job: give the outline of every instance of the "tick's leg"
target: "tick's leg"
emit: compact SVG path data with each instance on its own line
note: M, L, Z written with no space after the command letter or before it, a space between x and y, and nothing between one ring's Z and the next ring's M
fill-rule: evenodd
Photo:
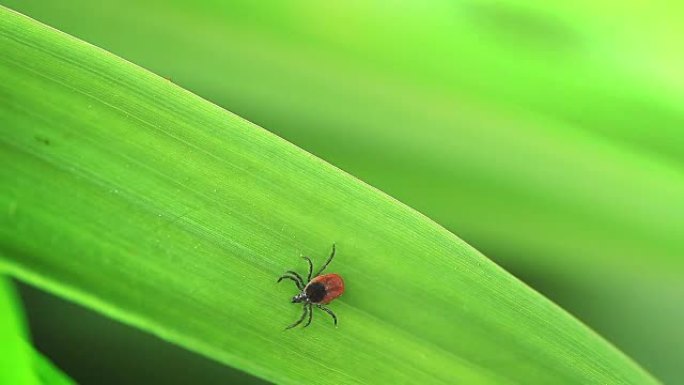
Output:
M333 319L335 327L336 325L337 327L337 318L336 316L331 310L324 306L319 304L320 305L316 305L318 308L324 311L330 315Z
M330 263L333 259L335 255L336 249L335 244L333 244L331 253L328 259L318 272L315 275L315 276L319 276L325 269Z
M286 271L285 274L290 274L294 276L298 279L302 286L305 286L305 282L309 282L308 281L304 281L303 279L297 272L289 270L290 271Z
M301 282L301 278L299 277L295 277L286 274L282 276L277 280L277 283L279 283L284 279L289 279L295 282L299 290L303 290L304 288L304 284Z
M307 323L303 326L304 328L309 326L312 321L312 316L313 312L312 309L311 304L307 304L309 305L304 305L308 308L309 314L309 315Z
M294 323L285 328L285 330L287 330L295 327L301 323L303 321L307 314L307 308L308 308L305 304L301 317Z
M309 267L308 271L308 275L307 282L311 281L313 269L313 264L311 260L308 256L304 256L303 259L305 259L308 263L308 267Z

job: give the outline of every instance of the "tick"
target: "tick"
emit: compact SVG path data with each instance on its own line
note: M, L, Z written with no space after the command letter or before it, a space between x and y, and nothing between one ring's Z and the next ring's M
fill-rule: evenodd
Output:
M302 277L295 271L287 271L278 279L278 283L285 279L289 279L295 282L300 292L292 298L291 303L303 303L303 312L300 318L294 323L288 326L285 330L293 328L301 324L308 314L308 319L306 323L303 327L308 327L312 320L312 307L315 306L329 314L333 319L335 327L337 324L337 317L326 305L343 294L344 290L344 283L342 277L335 273L320 275L334 258L336 250L333 243L331 254L325 263L317 272L312 280L313 264L311 260L308 256L303 257L308 263L308 272L306 284Z

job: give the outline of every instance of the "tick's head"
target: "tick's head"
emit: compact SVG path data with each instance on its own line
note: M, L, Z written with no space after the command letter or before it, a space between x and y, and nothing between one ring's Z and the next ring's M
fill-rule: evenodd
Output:
M298 294L293 297L291 302L293 303L297 303L306 302L308 298L306 292L302 291L302 292Z

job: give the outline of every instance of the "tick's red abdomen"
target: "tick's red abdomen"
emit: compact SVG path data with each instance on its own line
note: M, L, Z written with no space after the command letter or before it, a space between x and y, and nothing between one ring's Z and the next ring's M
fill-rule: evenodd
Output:
M338 275L333 273L331 274L326 274L318 276L312 279L308 286L313 285L322 285L325 289L325 294L321 300L316 302L322 304L327 304L342 295L344 291L344 284L343 279Z

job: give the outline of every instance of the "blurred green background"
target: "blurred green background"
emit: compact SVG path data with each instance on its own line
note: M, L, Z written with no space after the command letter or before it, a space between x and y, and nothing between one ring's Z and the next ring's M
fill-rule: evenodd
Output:
M582 320L666 383L682 383L684 348L684 63L684 6L673 2L576 2L564 4L511 1L326 2L322 1L255 2L249 1L63 1L0 0L0 3L134 62L277 134L428 215ZM262 383L29 288L20 287L36 346L78 381L93 383L96 374L112 372L131 377L101 376L116 383L155 382L155 367L173 367L179 371L168 376L183 384L186 377L207 383L232 376L237 383Z

